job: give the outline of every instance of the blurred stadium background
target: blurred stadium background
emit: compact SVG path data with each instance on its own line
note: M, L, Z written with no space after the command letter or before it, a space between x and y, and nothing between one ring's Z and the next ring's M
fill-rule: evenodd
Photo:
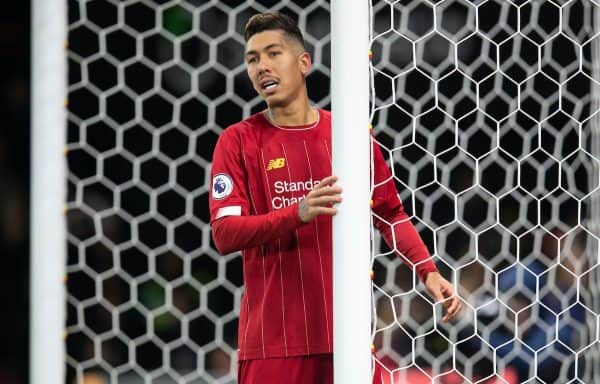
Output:
M27 383L28 353L28 313L29 291L28 273L29 265L29 231L28 227L29 199L29 146L30 76L29 72L30 54L30 36L29 1L7 3L0 17L0 73L2 77L0 84L0 114L2 121L0 129L0 256L5 264L0 269L0 297L3 304L0 308L0 383Z
M600 378L598 230L598 132L599 32L598 5L591 0L373 1L373 122L377 139L391 159L402 199L443 273L454 280L469 307L455 324L435 326L431 318L433 311L409 272L375 236L374 253L377 356L390 368L416 382L424 377L417 368L443 375L435 383L474 381L499 374L506 383L596 383ZM234 382L237 314L242 276L240 255L219 256L211 244L207 206L209 165L218 134L228 125L265 107L250 88L243 64L242 27L249 16L260 11L279 9L298 19L316 64L308 82L311 101L329 109L329 1L70 0L68 17L69 119L66 129L68 151L67 370L67 383L118 383ZM0 249L4 260L0 289L3 301L0 383L27 383L28 325L29 72L29 3L6 3L2 21L2 106L5 123L0 131Z
M69 1L69 122L68 131L69 197L68 223L69 229L67 330L68 382L94 377L132 384L150 377L156 383L188 382L193 383L234 382L237 370L236 347L239 302L242 294L242 264L238 253L220 257L211 242L208 211L209 169L213 148L222 129L266 107L253 90L245 72L243 28L250 15L275 8L298 18L316 64L308 79L310 98L319 106L329 108L329 18L327 1L123 1Z

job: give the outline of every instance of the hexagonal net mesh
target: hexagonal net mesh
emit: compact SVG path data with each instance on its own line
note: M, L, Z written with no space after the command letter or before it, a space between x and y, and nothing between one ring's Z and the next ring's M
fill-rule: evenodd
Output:
M466 307L459 319L450 324L433 320L441 318L441 305L435 305L393 253L376 239L374 259L374 307L376 312L374 338L378 358L387 369L387 375L398 382L593 383L600 377L599 319L598 210L599 135L598 116L600 6L592 1L511 1L501 0L479 1L394 1L372 0L372 51L373 119L379 143L388 154L401 197L441 271L456 287Z
M235 383L238 314L242 288L242 265L239 253L221 257L211 243L208 208L209 167L217 137L224 128L265 106L254 92L245 73L243 27L252 14L278 8L296 17L307 34L306 40L317 65L310 76L310 96L315 103L326 108L329 101L329 4L324 1L154 1L70 0L69 5L69 28L68 223L67 382L83 382L92 377L108 382L197 383Z
M374 296L374 345L388 377L408 382L506 382L592 382L598 374L600 347L598 336L600 304L598 254L598 176L599 151L597 85L600 80L597 4L591 1L480 1L372 0L372 107L376 138L390 162L403 202L443 274L455 282L466 309L452 325L433 321L440 313L410 271L373 233ZM308 79L309 96L318 107L329 107L329 1L69 0L68 245L67 360L68 384L94 378L111 383L235 383L237 318L243 289L240 254L220 256L211 243L208 212L209 167L216 139L225 127L265 107L246 77L243 59L243 24L253 13L279 9L295 17L303 30L315 65Z

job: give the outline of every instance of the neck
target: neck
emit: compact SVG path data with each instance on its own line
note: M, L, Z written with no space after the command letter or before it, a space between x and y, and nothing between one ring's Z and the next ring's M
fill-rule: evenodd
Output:
M266 112L267 116L272 123L279 126L296 126L312 124L316 122L318 118L318 112L311 107L308 98L300 98L295 102L285 106L269 107Z

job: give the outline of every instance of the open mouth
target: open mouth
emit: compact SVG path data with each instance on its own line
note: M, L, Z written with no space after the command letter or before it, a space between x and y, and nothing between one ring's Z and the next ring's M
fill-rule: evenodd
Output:
M268 80L266 81L261 83L261 88L265 91L272 91L276 89L279 83L277 81L273 80Z

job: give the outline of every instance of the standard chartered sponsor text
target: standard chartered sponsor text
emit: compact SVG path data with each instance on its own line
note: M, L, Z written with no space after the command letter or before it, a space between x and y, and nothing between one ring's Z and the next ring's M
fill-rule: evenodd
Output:
M307 193L319 184L319 180L308 179L310 180L291 182L278 180L273 183L274 190L277 195L272 198L272 208L276 210L279 209L284 208L301 201L305 198ZM281 196L280 194L288 193L289 192L307 192L300 196Z

